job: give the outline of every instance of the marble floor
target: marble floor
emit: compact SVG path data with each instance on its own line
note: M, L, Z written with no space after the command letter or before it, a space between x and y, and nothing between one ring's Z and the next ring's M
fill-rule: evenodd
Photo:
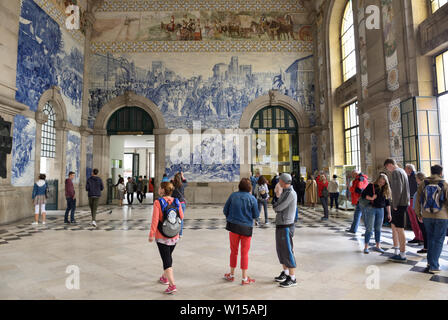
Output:
M383 247L388 250L383 254L372 252L367 255L362 253L364 228L360 228L358 235L354 236L343 232L351 222L351 214L331 212L329 221L320 223L321 211L301 208L294 241L295 256L298 264L297 272L298 286L287 289L280 288L272 280L281 270L276 256L273 225L254 229L249 262L249 275L257 280L252 286L241 286L239 271L234 283L225 282L222 277L228 270L229 248L222 207L213 205L187 207L184 235L173 253L175 274L178 292L168 297L163 294L164 286L157 283L162 267L156 244L147 242L152 205L135 205L131 207L102 206L97 217L98 228L91 227L87 207L77 210L78 225L64 225L61 211L48 216L48 225L31 226L32 218L9 225L0 226L0 299L184 299L188 300L211 299L380 299L446 299L448 295L448 252L446 247L441 258L442 272L438 277L424 272L426 261L424 255L415 254L419 246L407 246L408 262L404 264L388 262L387 257L391 255L391 228L383 228ZM73 273L66 273L68 265L79 267L79 289L68 289L66 283L72 284ZM273 210L269 208L270 216L274 216ZM412 234L407 232L408 239L412 239Z

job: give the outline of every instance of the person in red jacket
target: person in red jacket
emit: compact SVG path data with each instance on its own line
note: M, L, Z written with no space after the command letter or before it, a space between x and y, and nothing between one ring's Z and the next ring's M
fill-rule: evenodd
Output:
M156 241L162 261L164 271L162 276L160 277L159 282L165 285L169 285L168 286L164 293L171 294L178 290L177 289L174 280L172 264L172 254L179 239L179 234L171 238L164 237L158 228L159 221L163 222L163 212L159 201L154 201L152 220L148 242ZM171 196L174 189L173 183L168 182L162 182L159 188L159 194L168 204L172 204L175 199ZM179 215L182 220L184 218L182 207L179 205Z
M359 200L362 194L363 190L367 187L368 183L368 177L364 174L357 170L353 170L352 175L353 181L349 191L351 195L352 205L355 206L354 218L351 227L346 231L350 233L356 233L362 216L362 210L359 204Z
M328 214L329 216L328 207L328 180L325 174L326 173L321 172L319 176L318 176L316 180L318 188L318 196L320 199L324 211L324 215L321 220L323 221L328 220Z

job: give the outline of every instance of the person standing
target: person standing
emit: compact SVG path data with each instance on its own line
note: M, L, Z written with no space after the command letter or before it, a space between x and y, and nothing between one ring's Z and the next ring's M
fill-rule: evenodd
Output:
M392 228L393 242L395 252L393 256L389 258L390 261L399 262L407 262L406 253L406 239L404 230L405 220L405 214L410 202L410 195L408 177L405 171L397 166L395 160L391 159L387 159L384 163L385 168L391 173L391 178L390 183L392 194L392 219L391 224Z
M355 206L355 210L352 224L350 228L345 232L356 234L358 229L359 224L363 213L361 207L358 203L362 193L365 188L368 184L368 177L359 171L354 169L351 174L353 179L353 181L351 185L350 190L352 205Z
M423 219L417 217L417 222L418 220L419 227L422 233L423 239L423 248L417 251L418 254L425 254L427 253L428 245L428 241L426 231L426 229L423 222ZM418 187L423 183L426 178L425 174L419 171L416 175L416 179ZM415 213L416 202L417 196L417 190L412 198L416 200L413 203L413 208Z
M329 184L326 176L324 172L321 172L319 176L318 176L316 180L318 188L318 195L320 199L323 208L324 214L324 216L320 219L323 221L328 220L329 213L328 208L328 186Z
M120 208L122 205L123 207L123 203L124 195L126 192L126 186L124 184L124 180L121 176L117 184L118 193L119 203Z
M223 210L227 223L226 228L229 232L230 250L230 272L224 275L224 279L233 283L235 269L237 265L238 253L241 243L241 257L240 266L242 273L242 285L249 285L255 282L255 279L251 278L247 275L249 258L248 257L251 242L253 227L253 221L259 219L259 213L257 201L251 193L252 189L252 185L250 179L244 178L240 181L237 192L232 193L226 202Z
M306 183L305 194L306 200L306 204L311 207L314 208L316 203L317 203L317 184L316 182L311 175L308 175L308 178Z
M279 198L276 195L275 189L278 184L279 180L279 174L280 173L276 172L271 180L270 185L271 186L269 186L272 191L273 195L272 203L273 203ZM277 190L278 192L278 189Z
M305 197L306 183L303 177L301 176L299 181L298 184L298 193L297 191L298 197L298 203L303 206L305 205Z
M410 204L407 209L407 211L411 225L411 227L414 233L414 239L407 242L410 244L420 244L424 241L423 236L419 226L417 217L413 208L414 195L417 191L418 185L416 179L415 166L412 164L406 164L405 171L408 176L409 187L410 191Z
M252 175L252 171L250 177L250 178L252 189L252 194L254 194L255 190L256 184L260 176L260 172L261 171L257 170L256 169L255 176Z
M132 178L130 177L129 176L127 180L126 187L127 199L128 205L132 205L134 198L135 184Z
M159 282L169 287L164 292L168 294L171 294L177 291L177 286L176 288L172 265L173 261L172 256L174 250L179 239L179 234L178 234L171 238L165 237L158 228L159 224L164 221L164 214L161 203L165 203L169 206L173 204L176 198L171 197L174 187L171 182L162 182L159 188L158 192L161 198L154 202L151 227L148 241L152 243L155 239L163 265L164 274L160 277ZM178 211L180 217L183 221L183 215L182 208L179 203Z
M428 271L433 274L441 273L439 260L443 247L448 227L448 185L443 178L443 168L439 165L435 165L431 167L431 176L419 185L415 202L415 211L419 219L423 221L426 231L428 243L427 259L428 263Z
M274 278L275 282L280 282L280 287L286 288L294 286L297 284L295 274L296 262L293 249L293 239L295 227L294 223L296 214L297 204L297 195L291 186L292 178L289 174L284 173L280 176L279 183L283 190L283 191L278 201L273 204L273 208L276 213L276 249L279 261L283 269L280 275Z
M375 231L375 239L376 245L375 250L381 253L385 252L381 247L381 230L384 217L384 210L387 209L387 218L390 222L392 219L390 207L392 193L390 187L387 176L387 175L381 173L374 183L370 183L364 190L361 197L371 202L364 210L364 220L366 229L365 236L365 242L364 253L369 254L369 248L368 248L373 228Z
M69 223L76 223L75 217L76 203L75 191L74 189L73 180L75 177L75 173L71 171L70 170L68 177L65 181L65 195L67 203L67 207L65 213L64 219L64 223L68 224ZM70 221L68 220L68 216L69 212L71 212L70 217Z
M173 197L178 199L182 207L182 210L185 217L186 204L185 193L185 186L187 185L187 181L184 176L182 172L178 172L174 177L173 186L174 184L174 190L172 194ZM181 238L183 234L183 219L182 219L180 235Z
M39 221L39 212L42 216L42 224L45 225L46 223L46 211L45 206L47 197L48 189L48 185L46 182L46 174L39 174L38 181L34 184L33 188L32 197L35 208L35 221L31 225L38 225Z
M86 191L88 192L89 206L91 210L92 220L91 225L97 228L96 219L96 215L98 207L99 201L100 196L101 198L101 192L103 191L104 187L102 180L98 175L98 169L94 168L91 177L87 180L86 187Z
M137 194L137 198L140 203L140 205L143 201L143 193L144 187L143 183L142 176L139 176L137 181L136 188Z
M339 183L337 179L338 178L337 175L333 175L333 176L329 183L328 187L328 191L330 195L330 208L332 211L333 207L333 202L334 202L336 210L338 211L339 207L338 199L339 197Z
M258 206L258 210L261 214L261 208L263 207L264 211L265 221L265 225L269 225L267 206L269 198L269 191L266 178L264 176L260 176L257 182L254 195L257 200ZM259 219L257 219L256 222L257 226L259 223Z
M149 181L147 177L148 176L144 176L143 181L143 189L144 187L143 194L143 198L146 199L146 195L148 191L148 187Z

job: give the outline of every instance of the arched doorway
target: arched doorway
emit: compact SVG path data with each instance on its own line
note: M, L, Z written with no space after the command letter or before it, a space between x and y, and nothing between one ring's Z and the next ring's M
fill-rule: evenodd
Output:
M143 149L149 147L146 145L141 146L141 143L146 144L150 140L150 146L154 151L147 157L151 158L151 168L143 170L146 167L146 161L144 160L145 165L140 165L142 170L139 170L138 175L150 175L154 177L153 179L156 192L165 168L165 136L166 132L165 122L162 114L158 107L151 101L145 97L139 96L132 92L126 92L125 94L111 100L101 108L95 120L93 134L93 167L99 169L100 175L104 180L113 178L116 182L119 170L111 170L120 166L120 162L115 160L122 160L121 167L124 165L124 159L115 159L111 153L111 148L117 146L116 140L123 140L119 143L124 143L123 139L126 137L132 137L134 143L138 144L132 149ZM128 176L135 176L137 172L133 172ZM139 153L139 150L130 152L131 153ZM138 160L142 164L142 157ZM118 149L117 154L120 153Z
M298 129L298 123L292 113L285 108L280 106L268 106L258 111L252 119L251 124L251 128L255 131L256 151L253 155L252 172L258 171L269 179L278 172L300 172L299 140ZM265 152L258 152L264 149Z

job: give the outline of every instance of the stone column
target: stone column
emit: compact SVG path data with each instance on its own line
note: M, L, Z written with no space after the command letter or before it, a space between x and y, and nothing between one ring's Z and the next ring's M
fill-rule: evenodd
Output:
M107 179L109 178L110 166L110 138L107 134L107 130L103 129L94 129L93 132L94 139L93 142L93 169L99 169L99 176L103 181L104 186L104 190L100 199L100 204L105 204L107 201Z
M167 129L154 129L155 145L155 162L154 185L154 199L158 197L158 189L160 185L162 177L165 172L166 162L165 163L166 145L166 140L167 136L171 130Z
M61 210L66 207L65 190L66 168L66 161L67 139L67 134L69 130L69 123L64 120L56 120L55 126L56 132L56 155L54 161L54 168L51 170L57 174L56 178L58 179L58 209Z
M91 135L92 131L93 130L83 127L80 128L81 140L81 144L80 148L81 152L80 159L80 176L77 195L77 206L81 206L88 205L88 201L87 194L85 190L86 181L87 179L86 175L87 159L86 151L87 137Z

